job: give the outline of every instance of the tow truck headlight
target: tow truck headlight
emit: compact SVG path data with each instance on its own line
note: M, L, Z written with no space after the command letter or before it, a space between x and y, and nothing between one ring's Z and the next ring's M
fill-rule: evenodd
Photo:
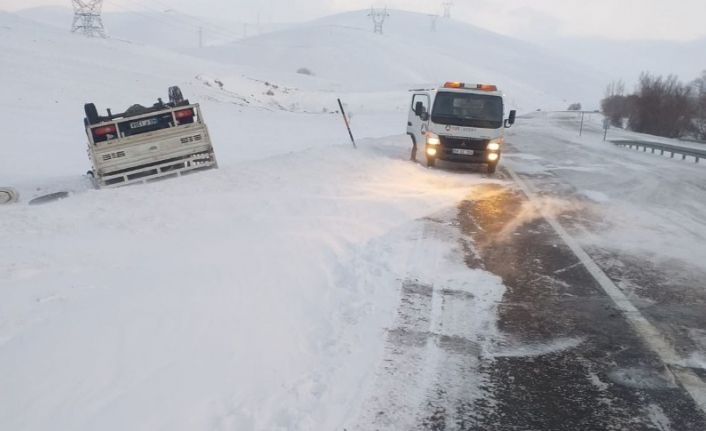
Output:
M505 139L501 138L497 138L498 139L491 140L488 144L487 146L487 150L492 151L499 151Z
M442 144L438 135L427 131L426 136L426 141L427 145L431 145L436 146Z
M489 161L493 162L498 160L499 158L499 154L495 153L490 153L487 158L488 158Z
M437 155L437 149L433 147L430 147L426 149L427 155L432 156L432 157Z

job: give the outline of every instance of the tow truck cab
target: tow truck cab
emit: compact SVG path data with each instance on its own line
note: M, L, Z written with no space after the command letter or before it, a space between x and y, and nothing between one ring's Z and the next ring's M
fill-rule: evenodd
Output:
M437 160L465 163L487 164L489 174L494 172L500 159L504 142L504 129L512 126L515 121L516 112L511 110L505 118L505 108L503 95L495 85L481 84L467 84L459 82L446 82L441 88L412 90L412 98L407 127L407 133L413 141L412 159L416 161L417 149L421 147L427 166L434 166Z

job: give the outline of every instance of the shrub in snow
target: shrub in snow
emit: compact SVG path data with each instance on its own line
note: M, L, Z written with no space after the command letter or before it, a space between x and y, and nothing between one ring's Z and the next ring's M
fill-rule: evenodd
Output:
M315 74L309 69L304 67L297 69L297 73L300 74L312 76Z
M694 111L691 96L691 89L678 80L677 76L671 75L665 78L661 76L654 76L648 73L643 73L640 78L634 104L634 108L629 118L630 129L638 132L673 138L684 136L690 131Z

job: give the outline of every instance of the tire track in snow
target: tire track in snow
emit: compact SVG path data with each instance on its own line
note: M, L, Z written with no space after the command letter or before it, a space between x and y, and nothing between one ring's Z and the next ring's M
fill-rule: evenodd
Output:
M494 331L495 306L503 292L498 279L484 272L471 270L464 263L465 255L462 236L456 223L455 210L437 217L420 220L421 228L412 246L408 260L409 277L401 283L400 300L395 327L389 331L383 365L379 371L375 388L363 411L363 415L354 429L396 430L403 429L444 429L454 416L447 414L447 410L463 401L473 400L480 396L481 377L480 364L482 333Z

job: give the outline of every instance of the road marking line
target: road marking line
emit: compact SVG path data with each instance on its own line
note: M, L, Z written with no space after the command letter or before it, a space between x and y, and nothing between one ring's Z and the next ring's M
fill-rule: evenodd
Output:
M564 228L555 217L547 212L538 202L536 191L524 180L506 165L505 168L513 179L519 186L530 202L567 245L615 304L649 348L656 354L665 365L667 369L688 393L700 409L706 414L706 383L691 370L683 366L684 361L671 345L655 326L650 323L606 274L594 261L577 241Z

